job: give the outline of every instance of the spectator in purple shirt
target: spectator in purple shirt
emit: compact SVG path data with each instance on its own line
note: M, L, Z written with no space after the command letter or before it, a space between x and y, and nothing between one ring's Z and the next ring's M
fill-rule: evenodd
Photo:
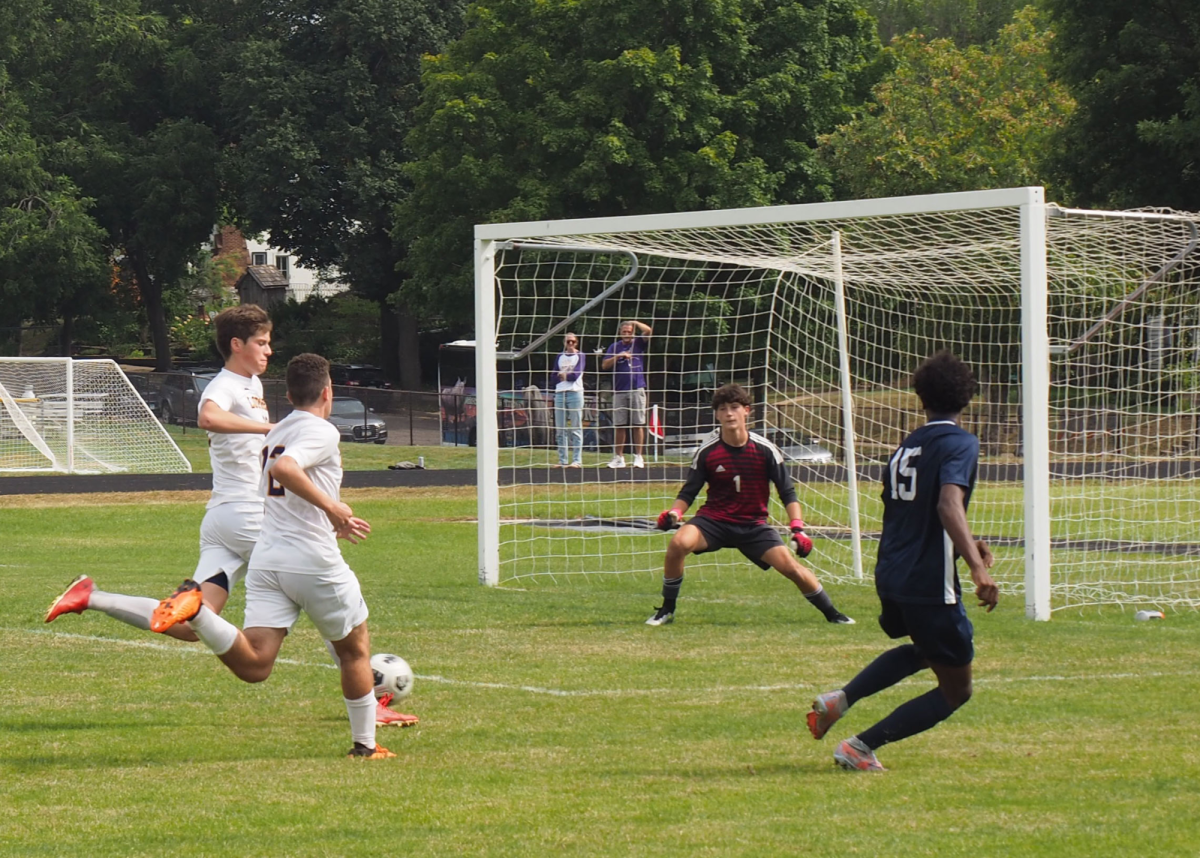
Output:
M558 356L554 365L553 378L556 384L554 397L555 411L556 440L558 449L558 462L556 467L581 468L583 436L582 422L584 389L583 378L586 361L584 353L579 349L579 336L573 333L566 333L564 339L564 349Z
M613 422L615 430L615 455L607 466L614 469L626 467L624 452L627 430L632 427L633 468L645 468L643 454L647 411L645 369L646 344L652 334L652 328L641 321L623 321L619 327L619 339L607 348L601 365L604 370L614 370L613 395Z

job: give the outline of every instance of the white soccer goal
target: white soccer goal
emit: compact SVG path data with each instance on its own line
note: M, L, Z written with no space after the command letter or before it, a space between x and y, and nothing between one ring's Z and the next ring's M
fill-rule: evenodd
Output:
M995 547L996 576L1006 593L1023 592L1029 617L1048 620L1052 610L1095 604L1200 606L1200 316L1200 215L1164 211L1086 212L1045 204L1040 187L957 194L622 218L477 226L476 262L480 581L489 584L571 580L611 574L659 574L667 536L651 529L653 517L675 497L698 434L713 427L707 400L715 385L736 380L753 390L757 430L777 440L790 459L817 550L809 561L824 580L869 581L880 521L879 470L892 448L924 420L908 380L921 358L949 347L974 367L982 388L963 421L981 440L980 482L969 513L975 531ZM625 318L650 324L648 395L658 409L666 438L647 448L647 469L608 469L607 380L594 351L609 346ZM533 425L530 388L547 389L547 369L568 330L580 334L587 357L588 450L583 470L558 470L553 431ZM689 570L747 568L734 552L689 560Z
M108 360L74 360L67 358L5 358L0 358L0 472L110 473L115 472L190 473L190 464L115 362Z

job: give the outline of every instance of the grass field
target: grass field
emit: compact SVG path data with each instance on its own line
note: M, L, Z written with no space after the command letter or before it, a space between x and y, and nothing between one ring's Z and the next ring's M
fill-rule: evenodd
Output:
M0 856L137 856L564 855L727 856L820 855L1057 856L1196 855L1200 839L1200 754L1195 741L1200 614L1181 611L1162 622L1138 623L1120 610L1059 612L1049 624L1025 621L1019 598L1010 597L990 616L973 609L978 651L975 698L934 731L880 750L886 774L843 773L831 764L832 742L864 727L930 684L923 676L860 703L822 744L808 737L802 718L814 693L839 685L888 644L873 622L875 599L866 586L831 586L837 604L861 622L854 627L829 627L778 575L758 572L729 552L726 567L686 581L675 625L653 630L642 624L659 598L654 575L616 576L489 590L476 585L473 490L348 491L347 498L375 527L370 541L345 549L370 603L373 649L406 656L417 672L415 695L402 708L422 716L420 727L382 733L398 760L368 763L345 760L350 737L336 675L312 626L302 619L270 682L244 686L203 648L154 637L93 613L41 623L46 604L81 570L110 590L163 596L192 569L204 495L0 497L0 669L7 702L0 719ZM227 615L238 622L243 601L239 587Z

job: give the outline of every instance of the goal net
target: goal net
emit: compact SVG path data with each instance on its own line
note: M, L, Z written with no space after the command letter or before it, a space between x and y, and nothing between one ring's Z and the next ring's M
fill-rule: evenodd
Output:
M0 358L0 472L110 473L115 472L190 473L191 465L113 360L73 360L66 358Z
M1200 421L1200 255L1195 237L1200 216L1166 212L1081 212L1045 204L1038 188L855 202L477 228L477 332L477 360L481 582L529 585L619 575L660 575L667 536L652 529L655 518L675 497L700 439L714 427L709 401L715 387L734 380L749 388L755 402L753 430L776 442L788 460L817 550L807 561L824 580L870 581L881 514L879 474L891 450L925 419L908 381L921 359L944 347L971 363L982 387L962 421L981 441L980 479L969 516L976 533L990 542L998 558L994 574L1006 593L1024 592L1028 615L1045 620L1056 609L1093 604L1196 606L1200 601L1193 523L1200 511ZM600 368L604 352L625 320L648 324L646 379L650 409L641 468L632 468L631 436L624 450L627 467L613 468L612 373ZM583 468L559 468L551 370L567 331L579 335L586 358ZM736 551L689 558L689 574L748 568ZM773 500L774 520L783 526L783 509Z

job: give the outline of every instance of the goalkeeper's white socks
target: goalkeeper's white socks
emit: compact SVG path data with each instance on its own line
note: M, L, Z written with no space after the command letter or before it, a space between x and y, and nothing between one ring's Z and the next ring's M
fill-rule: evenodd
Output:
M373 691L355 700L343 697L349 716L353 741L371 749L376 747L376 699Z
M221 656L228 652L236 642L239 633L239 629L206 606L202 606L197 614L187 621L201 642L205 644L214 654Z
M149 630L151 615L160 602L152 598L126 595L93 590L88 601L88 610L97 610L115 619L142 630Z

